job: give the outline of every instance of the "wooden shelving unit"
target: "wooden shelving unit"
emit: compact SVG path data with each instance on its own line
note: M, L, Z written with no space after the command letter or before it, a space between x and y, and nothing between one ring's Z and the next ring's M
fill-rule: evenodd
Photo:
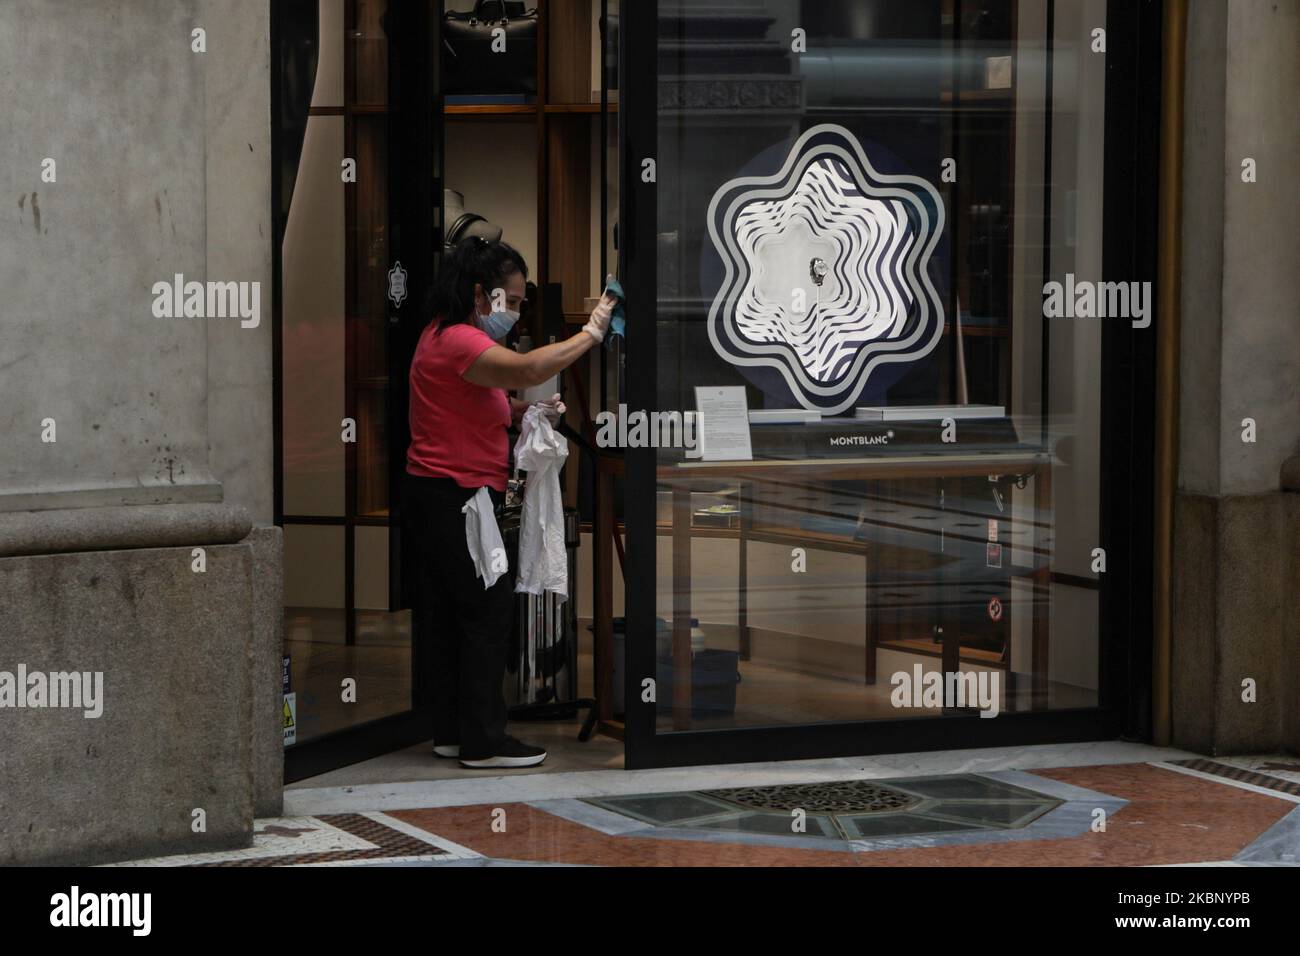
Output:
M601 78L592 76L591 49L600 0L539 0L538 97L531 103L453 103L442 106L447 151L464 147L481 133L473 124L500 124L511 154L506 162L515 178L505 183L487 176L467 189L466 206L476 212L475 199L492 198L500 206L513 204L515 187L529 208L520 213L506 238L524 248L532 280L541 288L552 282L563 282L565 318L576 317L598 281L599 245L609 226L598 222L600 178L599 154L594 152L601 126L601 104L590 100ZM388 196L388 47L383 20L387 4L345 0L341 22L343 29L340 98L310 109L312 117L337 117L342 121L344 154L357 160L358 180L344 192L345 269L345 414L357 422L357 441L344 446L345 481L343 515L330 517L346 526L347 614L352 615L353 527L385 524L389 509L389 459L392 454L386 420L389 387L387 340ZM593 406L600 384L597 364L579 369ZM576 455L565 500L571 505L576 497ZM540 326L525 330L542 343ZM476 157L469 157L464 168L481 166ZM576 401L570 424L578 426ZM612 140L617 124L609 119Z
M592 91L599 89L600 78L592 76L590 49L596 41L594 22L600 7L599 0L540 0L536 100L529 103L447 104L443 113L450 124L466 117L481 120L527 116L534 118L534 172L536 188L535 257L530 262L530 277L540 288L549 283L562 283L565 317L582 315L583 300L598 291L598 268L593 268L602 239L607 241L609 224L591 222L599 201L592 188L602 188L598 158L601 103L592 101ZM467 209L474 209L474 196L465 189ZM527 330L536 342L540 341L540 327ZM616 114L617 103L609 102L606 114ZM448 188L459 189L459 183L448 181ZM507 232L506 241L521 242Z
M459 115L474 115L478 116L495 115L506 115L535 114L537 110L537 104L506 104L448 104L444 106L444 115L450 116Z
M517 176L530 178L522 192L536 196L534 215L526 227L522 209L502 238L520 247L530 266L530 278L540 290L550 283L561 283L563 320L569 326L586 323L585 299L598 294L602 283L600 244L605 242L611 272L613 265L610 237L618 197L610 190L604 223L600 219L600 190L612 188L602 180L599 158L602 104L592 99L603 79L593 75L593 44L599 42L596 26L601 0L537 0L539 18L536 99L528 103L446 104L443 115L450 133L457 130L456 124L481 122L509 124L510 137L529 136L516 126L532 120L532 155L517 155ZM595 349L579 362L566 384L576 388L580 381L592 416L600 409L600 358ZM605 107L608 150L617 143L617 94L610 90ZM578 457L575 448L566 471L565 504L572 506L577 499ZM466 208L476 212L477 188L448 178L447 187L465 192ZM540 314L526 331L535 344L545 344ZM581 429L581 403L570 401L569 423L576 431ZM458 165L449 140L446 161L449 170ZM612 160L607 166L607 178L616 178L617 165ZM491 188L498 192L504 186L496 182Z

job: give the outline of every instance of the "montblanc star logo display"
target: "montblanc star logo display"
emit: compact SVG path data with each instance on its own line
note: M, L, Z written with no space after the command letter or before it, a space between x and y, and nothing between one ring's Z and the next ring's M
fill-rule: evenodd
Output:
M776 175L735 178L718 189L709 206L709 233L726 270L707 321L710 340L719 355L735 365L776 368L803 407L829 415L853 407L874 370L887 363L912 362L928 354L938 343L944 324L943 304L928 275L928 262L944 227L944 206L935 188L918 176L878 174L854 134L839 125L821 124L802 133Z
M388 272L388 296L393 303L398 308L407 296L407 272L398 260Z

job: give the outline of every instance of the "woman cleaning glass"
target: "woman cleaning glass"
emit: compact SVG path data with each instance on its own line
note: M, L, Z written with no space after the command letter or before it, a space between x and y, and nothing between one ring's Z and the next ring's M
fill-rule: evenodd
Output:
M568 339L521 354L497 344L517 321L526 290L527 267L521 255L507 243L472 236L451 248L435 281L431 321L420 336L410 370L410 440L405 474L404 517L420 566L416 612L431 626L434 753L473 768L515 768L539 765L547 752L507 735L503 686L513 595L510 575L494 560L504 555L485 554L470 544L497 532L490 508L502 504L508 475L508 430L527 406L505 391L533 387L551 379L604 339L616 299L604 294L583 329Z

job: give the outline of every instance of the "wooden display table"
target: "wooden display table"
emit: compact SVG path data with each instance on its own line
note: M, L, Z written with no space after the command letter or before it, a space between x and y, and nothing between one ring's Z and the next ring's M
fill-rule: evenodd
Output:
M817 533L798 532L785 535L754 532L747 519L745 486L754 484L799 487L827 481L898 481L915 478L969 478L996 475L1034 476L1034 510L1032 552L1042 559L1019 576L1031 580L1035 605L1047 601L1051 577L1050 533L1051 457L1037 450L1005 453L863 457L857 458L715 462L687 461L656 468L657 481L672 488L671 516L673 599L672 622L673 730L692 729L691 582L691 551L692 525L691 483L702 480L740 483L742 504L738 531L739 555L738 620L742 660L748 657L749 643L747 604L747 541L754 538L823 546ZM622 456L600 455L597 464L597 495L593 533L596 576L593 610L595 630L596 690L600 728L622 736L622 726L612 716L612 545L614 532L613 479L626 471ZM1048 614L1033 614L1030 653L1031 709L1046 708L1048 671ZM960 667L960 635L958 627L947 627L942 636L942 671L953 672ZM875 683L877 646L872 607L868 606L866 627L866 682ZM878 546L869 537L860 548L865 554L868 577L877 565ZM941 566L940 584L951 584L952 571ZM1014 709L1014 683L1007 684L1008 709Z

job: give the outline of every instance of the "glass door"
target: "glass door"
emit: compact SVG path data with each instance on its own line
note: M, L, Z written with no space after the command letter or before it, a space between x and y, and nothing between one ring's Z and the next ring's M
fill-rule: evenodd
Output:
M1142 436L1150 419L1153 262L1135 242L1154 220L1155 149L1135 128L1136 104L1155 95L1153 11L1099 0L764 0L742 4L639 3L623 11L626 36L657 39L657 48L625 42L622 98L624 266L629 291L628 414L648 413L649 431L628 430L628 767L1106 738L1142 721L1131 708L1144 638L1135 604L1151 543L1141 514L1152 485Z
M435 264L432 199L439 174L436 100L438 3L377 0L292 0L272 5L274 66L277 371L277 521L284 529L284 659L286 780L292 780L410 744L429 735L422 719L421 645L403 594L397 487L406 447L406 371L419 328L422 297Z

